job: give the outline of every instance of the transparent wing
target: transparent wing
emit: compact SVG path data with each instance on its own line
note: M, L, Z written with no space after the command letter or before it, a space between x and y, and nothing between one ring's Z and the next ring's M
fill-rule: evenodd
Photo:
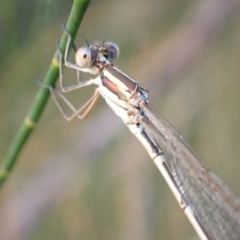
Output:
M168 165L169 165L172 179L174 180L184 203L192 209L194 216L205 234L211 240L223 239L240 240L240 200L222 180L212 172L208 168L193 151L174 128L148 104L146 104L142 107L149 119L142 120L142 124L146 132L152 135L163 151Z

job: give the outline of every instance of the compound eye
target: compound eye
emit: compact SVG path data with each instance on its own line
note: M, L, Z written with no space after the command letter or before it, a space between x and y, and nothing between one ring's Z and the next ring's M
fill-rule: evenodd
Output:
M106 51L106 55L107 55L106 57L110 62L116 60L118 57L120 52L119 48L117 44L113 42L106 42L105 44L104 42L104 47Z
M79 48L76 54L76 62L79 67L83 68L87 68L91 66L92 60L91 48L87 46Z

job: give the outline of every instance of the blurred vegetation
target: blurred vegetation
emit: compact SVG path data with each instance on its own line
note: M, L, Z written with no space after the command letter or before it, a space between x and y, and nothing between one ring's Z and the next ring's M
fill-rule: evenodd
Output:
M10 145L1 165L0 181L0 185L2 186L18 158L18 157L29 137L35 128L36 125L44 110L50 95L49 90L45 87L40 88L33 101L20 127ZM63 24L67 31L71 34L72 38L71 41L74 41L78 31L78 29L85 13L90 2L90 0L75 0L72 6L67 22ZM54 86L57 82L59 75L59 67L57 62L59 57L59 52L56 50L49 67L44 77L41 81L43 84L48 85ZM64 54L67 43L67 38L66 34L62 34L62 38L58 40L58 48L60 48L63 54Z
M2 191L0 201L0 239L162 239L197 239L196 234L160 175L141 146L106 105L102 99L87 119L81 122L76 120L69 123L64 120L51 100L48 105L39 125L24 149L19 160ZM240 32L239 28L240 14L240 5L234 0L189 1L185 0L138 1L134 0L122 1L91 1L80 31L90 42L104 39L117 42L121 50L120 56L116 63L118 67L141 83L150 93L150 100L162 115L178 129L189 143L216 173L221 177L240 195L239 181L240 157L240 116L239 112L240 98L239 92L240 76ZM0 12L0 70L1 74L0 103L0 153L2 159L18 128L27 112L38 89L35 81L44 75L56 49L56 42L62 34L61 24L66 22L71 6L70 1L26 1L2 0ZM82 104L77 100L92 92L79 90L73 97L78 105ZM79 33L76 43L79 47L84 44L84 40Z

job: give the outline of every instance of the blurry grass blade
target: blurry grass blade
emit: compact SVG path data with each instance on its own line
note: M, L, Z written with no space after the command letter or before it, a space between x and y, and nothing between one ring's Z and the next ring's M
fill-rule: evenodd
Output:
M22 124L6 154L3 160L2 165L0 169L0 186L4 182L16 161L18 156L22 149L30 134L34 128L41 115L46 104L49 96L49 92L47 89L41 88L38 92L27 115ZM73 4L69 18L66 25L66 28L73 38L74 39L85 12L91 0L74 0ZM55 54L49 68L43 81L45 83L53 86L57 80L59 75L58 56L57 52ZM66 35L63 35L60 40L59 45L60 49L65 49L67 41Z

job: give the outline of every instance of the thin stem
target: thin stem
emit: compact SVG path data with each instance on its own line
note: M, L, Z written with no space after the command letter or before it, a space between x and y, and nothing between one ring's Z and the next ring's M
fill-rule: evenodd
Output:
M0 185L1 187L15 163L22 149L40 117L46 104L50 94L48 89L44 88L40 88L24 120L11 144L5 157L0 168ZM71 12L68 20L66 26L67 31L71 34L73 41L81 22L83 18L85 12L91 0L74 0ZM49 68L47 72L43 81L45 84L54 86L59 76L58 52L56 51ZM59 46L63 53L65 49L67 42L67 37L64 33L59 43Z

